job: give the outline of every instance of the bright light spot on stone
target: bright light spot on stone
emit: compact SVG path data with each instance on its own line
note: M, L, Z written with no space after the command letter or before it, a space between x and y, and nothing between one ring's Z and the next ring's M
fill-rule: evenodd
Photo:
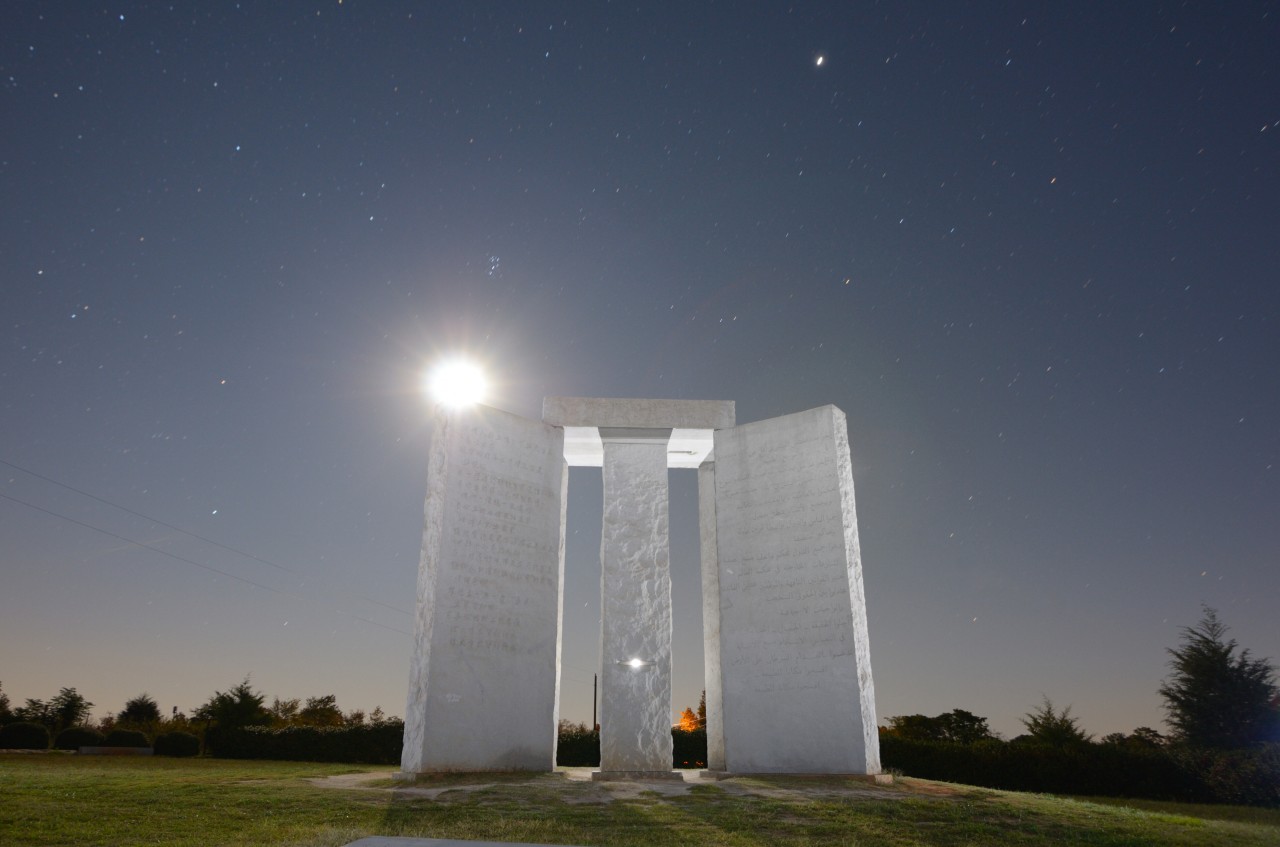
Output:
M427 378L427 389L432 398L438 402L454 408L466 406L481 402L485 397L488 385L484 372L478 364L469 360L458 358L441 362L432 369Z
M628 666L634 669L638 669L642 667L646 664L642 659L638 658L632 658L627 662Z

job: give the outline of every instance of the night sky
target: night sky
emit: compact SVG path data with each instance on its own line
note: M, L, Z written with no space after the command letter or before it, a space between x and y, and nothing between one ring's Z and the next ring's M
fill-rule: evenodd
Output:
M404 714L429 430L420 374L439 355L464 351L485 362L496 382L492 405L533 418L547 395L735 399L740 423L834 403L849 416L879 716L970 709L1008 736L1045 695L1097 734L1163 724L1157 689L1179 632L1209 604L1256 655L1280 657L1280 3L770 3L14 2L0 11L0 680L14 704L73 685L106 716L143 691L186 712L245 678L270 698L336 694L339 706ZM587 722L598 649L600 471L576 468L571 472L562 716ZM695 472L671 472L676 709L697 705L702 673Z

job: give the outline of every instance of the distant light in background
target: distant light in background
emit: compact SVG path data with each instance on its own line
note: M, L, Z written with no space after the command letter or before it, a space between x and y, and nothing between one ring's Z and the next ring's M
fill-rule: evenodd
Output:
M430 398L450 408L458 408L482 402L485 398L488 388L488 381L482 368L476 362L463 358L455 358L440 362L431 369L426 378L426 388Z

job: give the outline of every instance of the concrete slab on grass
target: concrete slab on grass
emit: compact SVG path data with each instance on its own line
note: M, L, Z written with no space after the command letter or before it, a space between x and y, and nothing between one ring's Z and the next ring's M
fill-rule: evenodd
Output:
M350 843L345 847L553 847L553 845L541 845L524 842L500 842L426 838L371 836Z

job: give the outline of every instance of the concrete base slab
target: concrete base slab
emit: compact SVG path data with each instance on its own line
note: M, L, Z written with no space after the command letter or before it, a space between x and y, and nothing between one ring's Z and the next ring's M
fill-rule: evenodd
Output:
M403 837L371 836L350 843L345 847L552 847L552 845L541 845L524 842L502 842L449 839Z
M415 773L411 772L397 771L390 775L391 779L399 783L410 784L445 780L461 776L482 777L486 775L501 776L508 776L515 774L526 776L530 779L539 778L548 778L568 779L568 775L560 771L466 771L430 772Z
M684 781L684 775L678 771L672 770L670 771L594 771L591 776L593 781L658 781L663 780Z
M879 785L892 785L895 781L894 775L890 773L870 774L830 773L749 773L713 770L700 770L696 772L699 779L712 781L730 779L740 777L774 778L778 777L818 779L829 779L833 778Z

